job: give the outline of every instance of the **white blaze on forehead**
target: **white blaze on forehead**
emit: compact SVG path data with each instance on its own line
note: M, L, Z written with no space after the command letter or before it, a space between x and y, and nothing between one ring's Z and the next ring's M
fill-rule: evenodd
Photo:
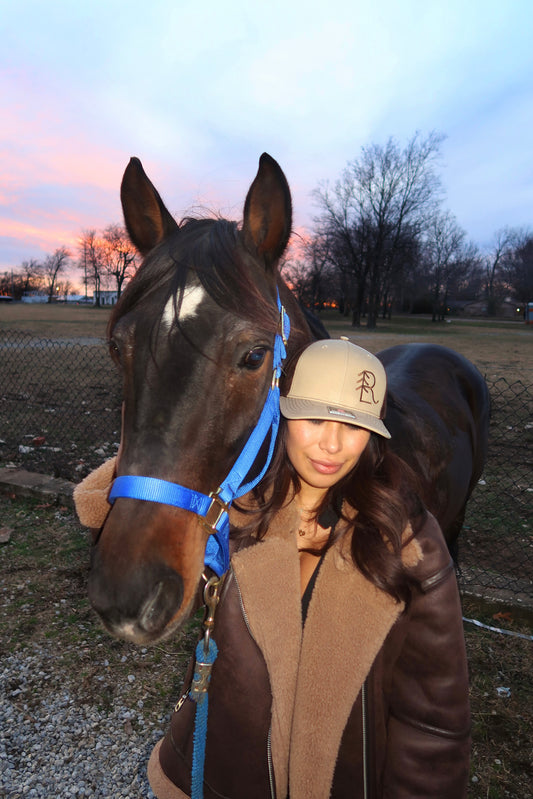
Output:
M182 322L189 318L193 317L196 313L198 308L205 296L205 290L201 285L197 284L185 288L179 314L178 321ZM163 312L163 321L170 329L175 319L175 312L176 304L175 297L170 297Z

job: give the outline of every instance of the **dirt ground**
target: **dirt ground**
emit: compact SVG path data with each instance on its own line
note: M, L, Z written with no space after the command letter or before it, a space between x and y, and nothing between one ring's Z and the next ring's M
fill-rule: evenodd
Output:
M200 621L192 620L183 632L161 645L142 649L113 639L101 628L88 602L86 588L88 569L89 539L69 508L0 496L0 527L8 540L0 546L0 660L10 654L44 648L52 652L48 680L42 680L37 693L19 698L36 712L48 692L68 689L81 703L109 709L117 699L117 687L127 685L127 700L133 709L141 703L148 725L159 725L178 698L185 667L193 650ZM465 634L470 665L473 724L473 742L469 797L473 799L531 799L533 780L533 641L495 633L465 623ZM489 613L471 601L464 604L464 615L490 625L530 635L530 625L512 611ZM123 690L119 701L124 702Z

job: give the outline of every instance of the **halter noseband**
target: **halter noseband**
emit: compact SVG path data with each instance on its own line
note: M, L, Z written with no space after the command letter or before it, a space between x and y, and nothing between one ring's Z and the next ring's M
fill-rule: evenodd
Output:
M290 319L280 301L278 292L277 303L280 314L279 326L274 341L272 383L258 421L227 477L216 490L207 495L171 482L156 478L132 475L119 476L114 481L109 496L109 501L112 505L117 498L122 497L161 503L191 511L201 517L203 526L210 534L205 551L205 565L214 571L219 577L226 572L229 566L229 510L233 500L245 494L258 484L264 475L270 463L279 426L280 415L279 404L279 382L282 364L286 356L286 346L290 331ZM249 482L244 481L269 433L270 439L266 460L259 474Z

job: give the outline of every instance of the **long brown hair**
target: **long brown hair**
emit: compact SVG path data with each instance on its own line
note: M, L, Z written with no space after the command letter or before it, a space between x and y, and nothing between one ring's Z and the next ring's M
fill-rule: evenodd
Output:
M409 522L415 535L423 523L426 512L418 496L416 478L409 466L389 449L384 438L372 433L369 442L353 470L327 491L316 513L317 520L328 507L335 509L343 521L351 525L351 553L354 564L373 584L397 600L408 604L415 581L409 575L402 562L402 550L405 545L404 532ZM241 534L253 532L260 539L265 536L275 514L284 506L291 502L300 489L300 479L288 457L286 449L287 421L282 417L274 456L266 476L253 492L257 508L251 522L239 530ZM346 524L337 524L322 550L313 552L321 554L331 547L346 528Z

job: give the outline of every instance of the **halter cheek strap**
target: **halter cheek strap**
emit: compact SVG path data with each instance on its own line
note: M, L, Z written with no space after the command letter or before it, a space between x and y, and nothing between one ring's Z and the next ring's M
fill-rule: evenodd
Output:
M210 534L205 551L205 565L214 571L219 577L226 572L229 566L229 509L234 499L242 496L256 486L265 474L271 460L279 426L280 415L279 404L279 382L283 360L286 356L286 346L290 332L290 320L277 294L277 302L280 315L279 329L274 341L272 383L258 421L227 477L215 491L207 495L174 483L157 478L129 475L116 477L108 497L111 504L119 497L123 497L166 504L196 513ZM267 457L259 474L248 482L244 482L268 434L270 437Z

